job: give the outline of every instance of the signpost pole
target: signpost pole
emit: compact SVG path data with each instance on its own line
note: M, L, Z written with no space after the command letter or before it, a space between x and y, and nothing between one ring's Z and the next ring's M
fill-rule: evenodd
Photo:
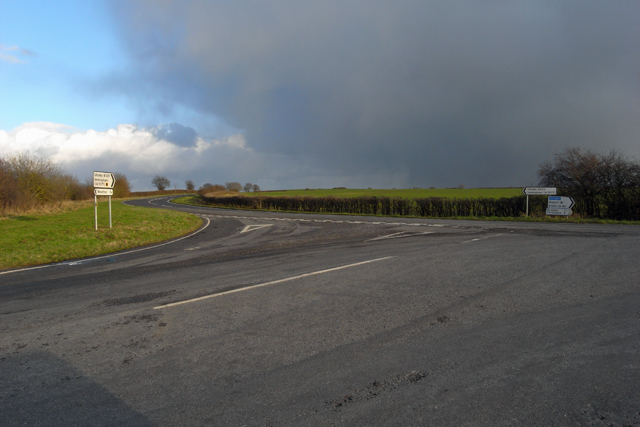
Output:
M93 177L95 212L95 229L98 230L97 209L97 195L105 196L109 196L109 228L112 228L112 217L111 198L116 181L115 175L110 172L106 172L94 171Z
M98 228L97 211L97 195L94 195L94 209L95 225L95 229L97 232Z
M554 187L527 187L522 189L522 193L526 195L526 217L528 217L529 209L529 195L555 195L558 190Z

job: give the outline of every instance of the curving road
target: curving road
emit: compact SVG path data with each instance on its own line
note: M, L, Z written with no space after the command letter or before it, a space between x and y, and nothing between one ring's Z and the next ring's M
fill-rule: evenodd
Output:
M0 425L246 426L431 426L491 425L496 426L640 426L640 226L461 221L267 213L181 206L159 197L126 203L191 212L203 218L203 228L188 237L147 248L0 274Z

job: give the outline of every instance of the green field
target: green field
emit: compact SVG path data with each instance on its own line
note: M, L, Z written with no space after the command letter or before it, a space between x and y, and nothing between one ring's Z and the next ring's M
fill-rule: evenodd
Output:
M99 203L98 212L98 231L95 231L93 205L84 203L82 208L54 214L33 214L16 216L0 219L0 269L4 269L57 262L108 253L163 241L186 234L197 229L203 221L193 215L180 212L129 206L118 201L112 203L112 216L113 228L109 230L108 207L107 201Z
M379 196L409 198L419 198L436 197L452 199L455 198L462 199L491 198L512 197L522 195L522 188L475 188L473 189L315 189L272 191L265 191L256 194L263 196L298 196L321 197L331 196L342 197Z

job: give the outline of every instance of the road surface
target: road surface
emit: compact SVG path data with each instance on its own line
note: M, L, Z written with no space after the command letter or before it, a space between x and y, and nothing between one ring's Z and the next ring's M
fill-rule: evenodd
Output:
M187 211L203 217L203 228L188 237L147 248L13 272L0 271L0 425L209 426L487 426L640 426L640 226L465 221L271 213L178 206L162 198L127 203Z

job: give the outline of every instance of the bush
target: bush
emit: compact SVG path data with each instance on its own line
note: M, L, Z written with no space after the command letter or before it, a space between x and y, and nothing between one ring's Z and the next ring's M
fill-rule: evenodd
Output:
M113 197L118 198L123 198L130 197L131 193L131 186L125 174L116 172L114 174L116 181L113 190Z
M83 200L91 197L92 193L88 185L80 183L76 177L65 173L61 168L50 160L31 155L28 151L16 153L0 159L0 209L4 212L8 210L20 212L46 205L58 203L64 200Z

